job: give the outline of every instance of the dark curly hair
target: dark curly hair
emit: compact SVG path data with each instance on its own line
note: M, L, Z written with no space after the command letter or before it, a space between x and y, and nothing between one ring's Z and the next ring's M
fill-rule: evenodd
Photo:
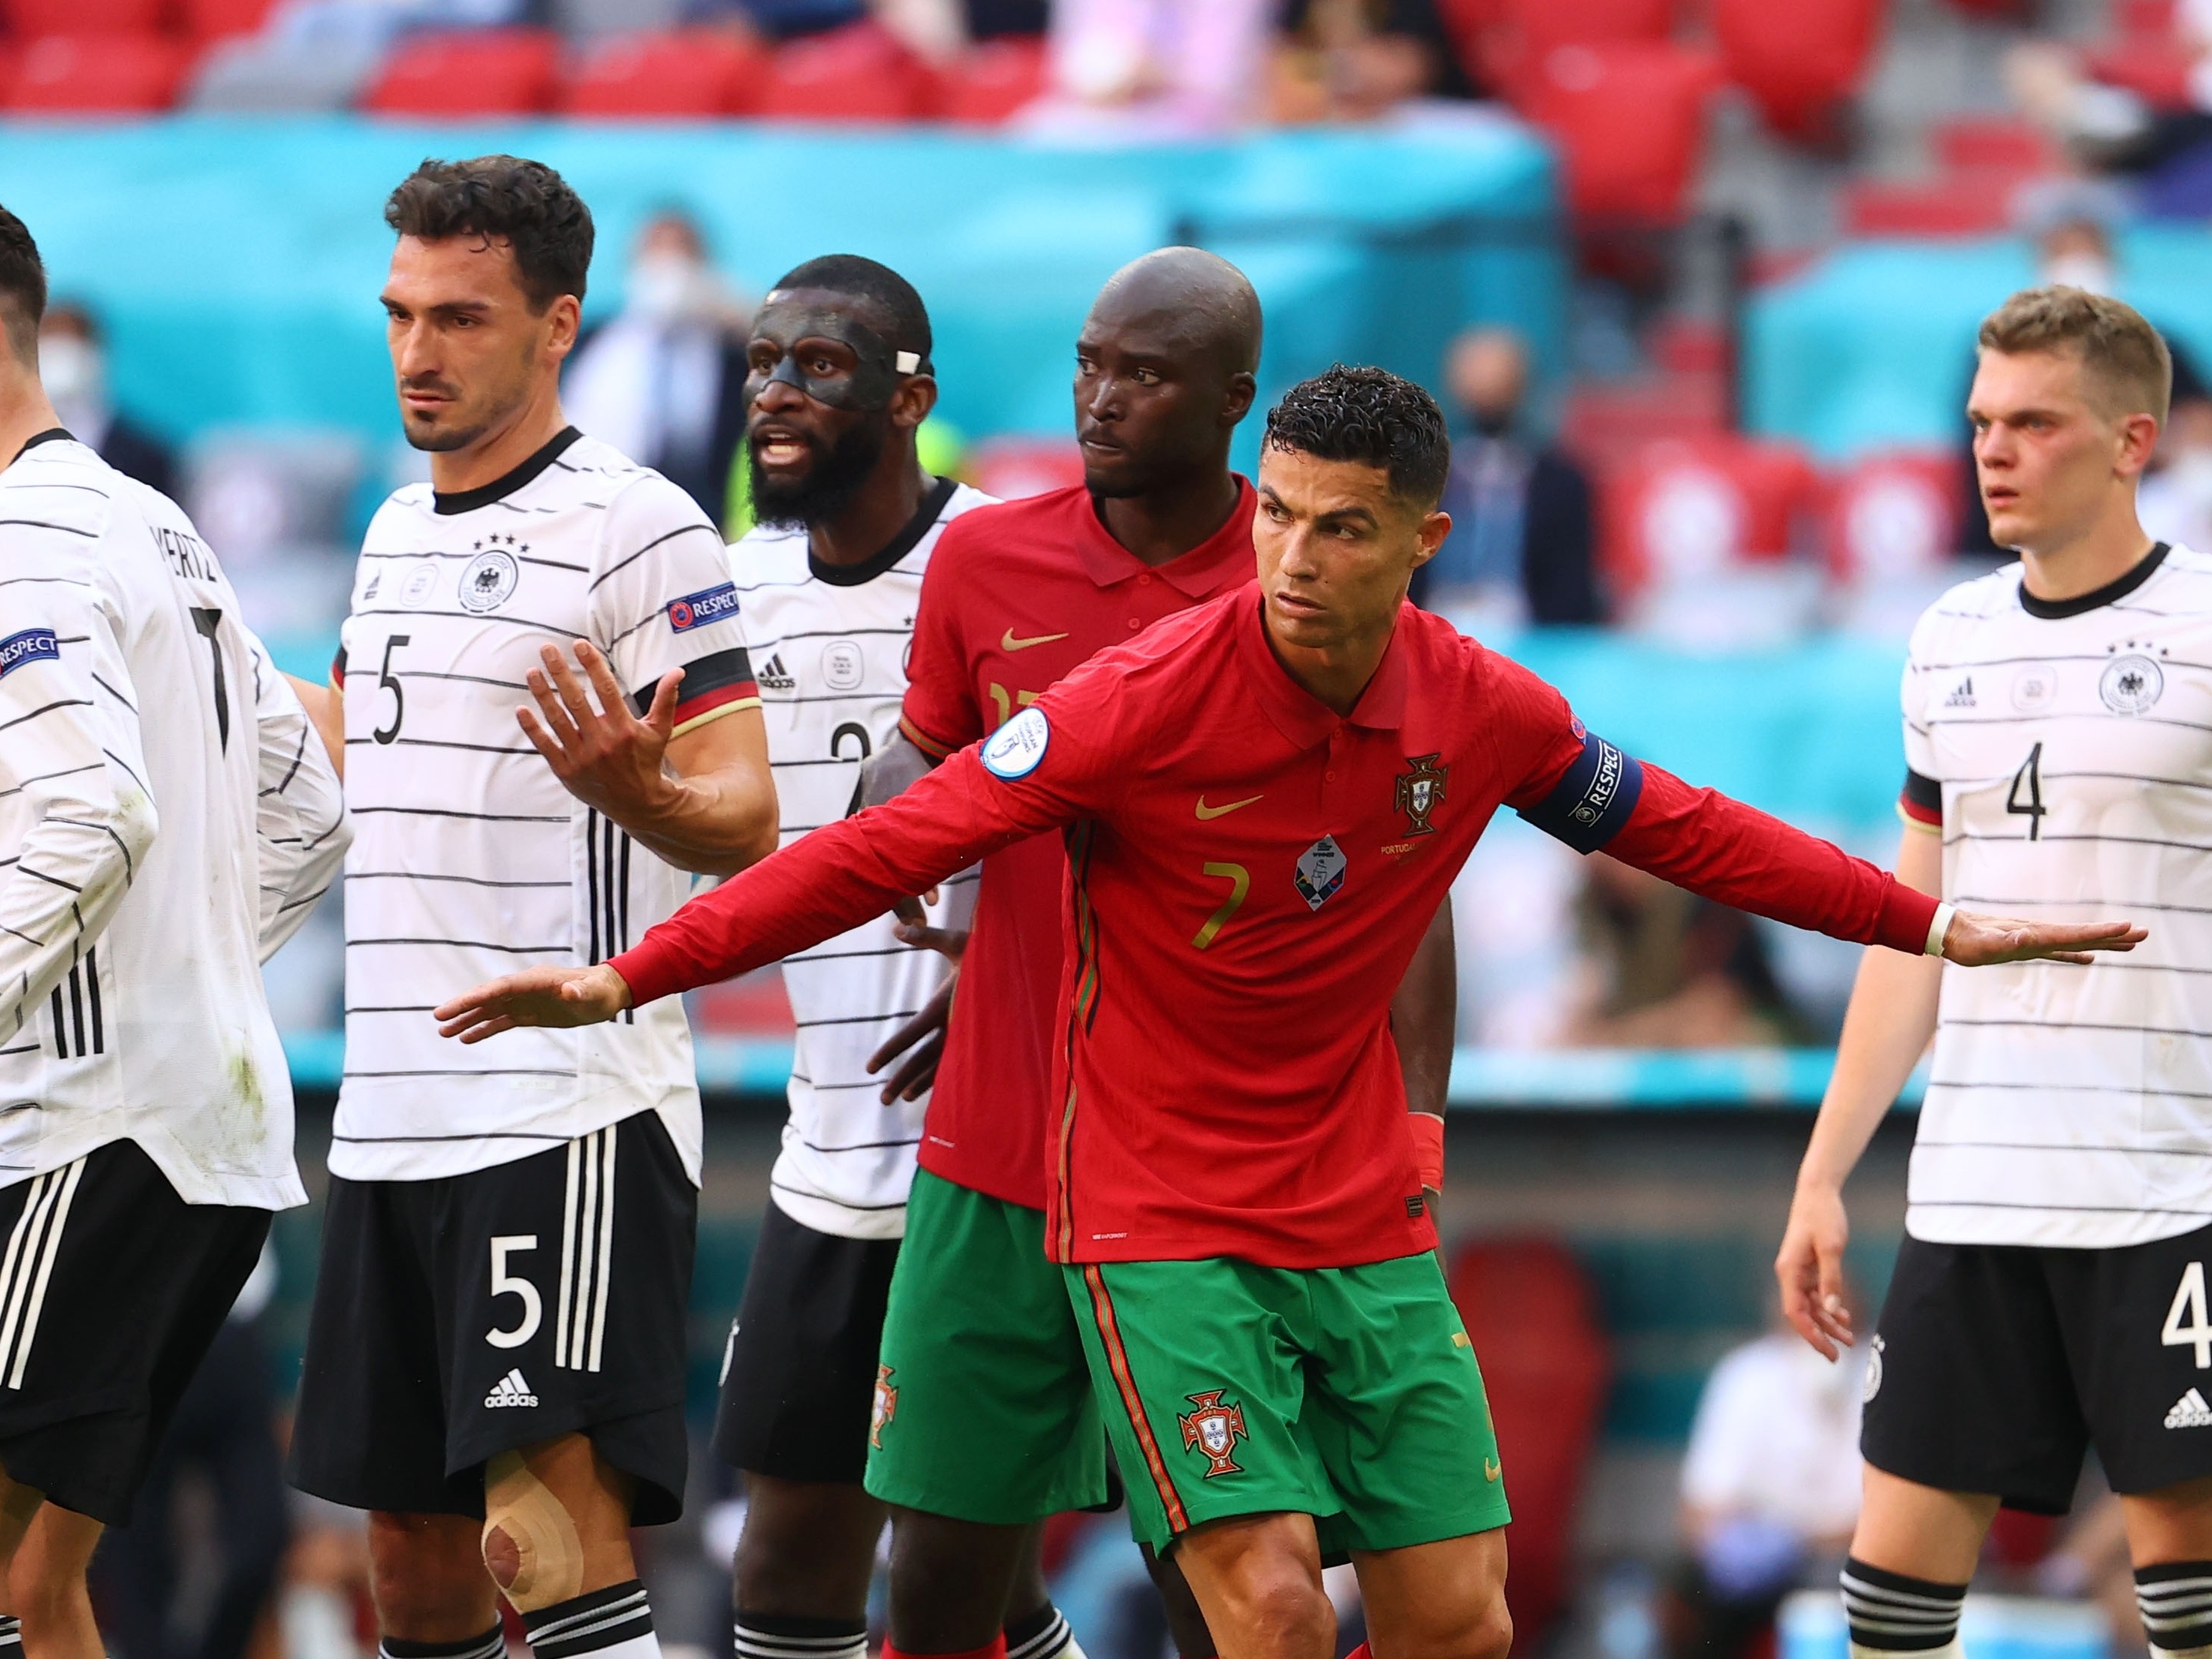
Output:
M434 240L465 234L506 240L512 247L519 281L533 309L542 312L559 295L583 297L596 234L589 209L561 176L542 162L504 155L491 155L454 162L428 158L393 191L386 205L385 220L398 234Z
M888 343L896 349L914 351L927 373L933 343L930 321L921 296L902 276L878 262L855 254L833 254L811 258L775 281L769 291L813 289L874 302L895 325Z
M1356 462L1386 469L1392 494L1427 511L1442 497L1449 461L1449 440L1443 415L1433 398L1419 385L1378 368L1338 365L1292 387L1267 414L1264 447L1326 459Z
M10 350L25 365L35 362L38 331L47 302L47 276L34 240L21 220L3 208L0 208L0 323L3 323Z

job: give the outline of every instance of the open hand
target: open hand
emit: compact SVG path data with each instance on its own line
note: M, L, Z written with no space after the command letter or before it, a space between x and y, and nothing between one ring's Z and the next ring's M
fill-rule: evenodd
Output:
M1784 1314L1794 1328L1825 1358L1833 1362L1855 1340L1851 1316L1844 1295L1844 1260L1849 1233L1847 1214L1838 1188L1801 1185L1796 1192L1775 1267Z
M519 1026L571 1027L610 1021L631 1005L629 987L612 968L600 964L592 966L545 965L526 969L475 988L434 1010L441 1036L472 1044Z
M1993 917L1960 909L1953 915L1942 943L1943 959L1963 966L1976 967L2033 960L2049 960L2085 965L2093 963L2095 951L2128 952L2148 936L2147 929L2123 921L2083 923L2044 922Z
M884 1084L879 1099L887 1107L902 1100L913 1101L933 1086L943 1054L957 972L957 966L915 1017L890 1036L870 1058L866 1068L872 1076L904 1054L906 1060Z
M562 652L552 644L541 648L542 669L530 670L526 682L538 708L517 708L520 726L569 793L620 823L650 818L675 785L666 772L664 758L674 729L674 714L683 670L672 670L659 681L644 719L637 717L601 651L580 639L574 643L574 656L596 696L597 705Z

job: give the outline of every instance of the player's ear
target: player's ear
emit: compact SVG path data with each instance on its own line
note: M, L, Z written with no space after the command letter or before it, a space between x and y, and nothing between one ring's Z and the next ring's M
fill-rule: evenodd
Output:
M1249 372L1240 372L1230 377L1222 402L1221 419L1224 428L1234 428L1246 417L1256 400L1256 377Z
M574 295L559 295L547 307L546 317L547 324L546 349L556 360L564 360L576 343L580 325L580 301Z
M934 409L939 390L933 374L922 374L904 377L894 392L890 407L893 426L911 431L918 428Z
M1419 550L1413 567L1416 569L1434 557L1451 530L1452 521L1449 514L1440 509L1431 510L1422 518L1418 532Z
M2119 441L2115 469L2124 476L2139 477L2147 465L2158 443L2160 422L2147 412L2124 416L2119 424Z

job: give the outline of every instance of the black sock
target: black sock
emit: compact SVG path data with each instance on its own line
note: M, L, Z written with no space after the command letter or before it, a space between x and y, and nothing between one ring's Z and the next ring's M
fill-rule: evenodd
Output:
M411 1642L387 1636L380 1638L380 1652L384 1659L505 1659L506 1650L503 1626L495 1622L488 1631L457 1642L445 1643ZM7 1622L13 1627L16 1621L10 1620Z
M2212 1645L2212 1562L2197 1561L2160 1565L2135 1569L2137 1600L2147 1637L2154 1650L2167 1651L2193 1650Z
M1926 1652L1948 1646L1955 1639L1967 1584L1936 1583L1870 1566L1854 1558L1848 1559L1841 1575L1842 1595L1852 1647L1885 1652Z
M657 1655L648 1594L640 1580L633 1579L522 1614L526 1638L536 1659L568 1659L637 1641Z
M753 1613L739 1607L735 1613L733 1623L736 1659L865 1659L867 1632L865 1619L849 1620Z
M1033 1613L1007 1622L1004 1628L1008 1659L1049 1659L1066 1645L1072 1635L1066 1620L1049 1600Z
M20 1620L18 1616L0 1614L0 1651L13 1650L9 1659L18 1659L22 1648Z

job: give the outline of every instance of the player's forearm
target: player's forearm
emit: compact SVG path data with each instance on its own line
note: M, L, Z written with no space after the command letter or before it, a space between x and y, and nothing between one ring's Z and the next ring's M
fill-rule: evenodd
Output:
M322 743L334 772L342 780L344 769L344 732L342 694L331 686L315 684L288 673L283 677L293 688Z
M1917 957L1924 951L1937 900L1899 884L1886 872L1830 844L1711 789L1693 788L1659 768L1644 765L1642 789L1631 820L1604 848L1612 855L1708 898L1796 927Z
M1454 928L1448 896L1425 934L1390 1005L1390 1023L1410 1110L1441 1116L1446 1110L1449 1073L1456 1032L1456 977Z
M635 841L672 866L696 873L725 877L759 862L775 849L777 805L772 781L766 768L738 763L688 777L664 776L664 787L640 804L608 813Z
M939 762L920 748L902 731L895 734L883 750L866 758L861 763L860 798L862 807L878 805L897 797L934 768Z

